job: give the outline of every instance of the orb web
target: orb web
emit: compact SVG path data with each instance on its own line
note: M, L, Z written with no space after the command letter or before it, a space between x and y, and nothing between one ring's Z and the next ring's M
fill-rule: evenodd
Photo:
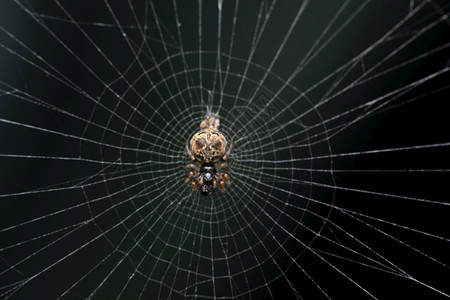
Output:
M354 297L379 298L401 297L407 289L425 297L449 297L448 278L448 202L443 195L449 171L445 158L449 143L445 133L445 100L448 96L449 5L443 1L345 1L341 3L265 1L260 2L226 1L211 2L97 1L84 5L54 1L36 4L17 0L0 4L0 11L8 12L0 20L0 88L3 180L0 193L0 291L1 299L44 298L179 299L302 299ZM218 113L221 131L234 146L227 160L231 186L206 198L185 183L189 158L184 148L206 115Z

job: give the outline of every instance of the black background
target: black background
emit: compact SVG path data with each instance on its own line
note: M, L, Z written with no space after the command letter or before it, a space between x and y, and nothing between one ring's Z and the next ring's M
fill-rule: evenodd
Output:
M24 244L8 250L9 246L90 218L87 209L74 209L61 216L49 216L50 212L82 204L92 198L111 193L100 187L92 190L66 189L57 192L29 193L37 189L54 185L67 186L66 181L94 175L100 169L88 160L145 159L141 154L122 152L83 142L84 138L106 143L132 145L98 133L86 123L46 107L52 105L81 118L115 128L114 120L107 124L109 116L92 99L113 109L118 103L101 82L110 83L118 78L117 70L124 71L134 58L117 27L91 26L95 23L115 24L110 12L104 2L62 3L69 16L53 1L36 3L4 1L0 5L0 44L0 87L1 183L0 187L1 271L9 269L9 264L42 249L28 264L1 274L0 294L25 277L30 277L58 259L67 255L98 234L99 225L88 224L83 231L53 245L54 237L44 238L31 246ZM338 247L317 238L310 246L346 275L341 274L315 255L293 242L291 256L301 254L296 261L314 280L314 284L295 263L280 277L270 284L274 299L295 299L294 286L303 300L324 298L317 285L333 299L362 299L371 298L355 282L380 299L437 299L446 297L425 286L427 285L449 294L449 203L448 190L450 162L448 146L434 146L417 149L338 157L333 159L333 179L316 177L317 182L337 185L336 189L314 187L313 196L339 207L435 235L431 237L412 230L407 230L362 217L362 223L336 209L319 211L365 245L360 245L331 225L324 226L321 235L339 240L349 248L366 253L371 248L415 278L418 282L325 254L320 250L352 259ZM313 155L329 155L328 145L334 154L448 143L449 59L448 48L348 90L320 107L319 112L325 120L439 71L445 72L395 98L385 107L334 135L332 129L326 143L314 150ZM292 35L273 66L274 58L282 40L292 24L300 6L284 1L276 2L273 14L251 60L287 80L340 6L313 0L293 30ZM379 1L369 5L291 81L291 85L303 91L370 47L408 12L410 1ZM116 255L108 242L103 240L90 245L25 285L11 299L43 299L53 299L68 289L107 254ZM395 32L404 36L381 45L365 55L366 69L381 61L424 24L443 15L435 9L440 7L448 16L448 5L442 1L427 5L421 14ZM447 22L442 22L376 69L375 74L450 42L450 30ZM248 60L259 4L241 1L232 56ZM211 51L213 55L205 53L202 62L205 69L215 67L218 19L216 3L203 0L202 51ZM177 3L185 51L198 51L198 3ZM172 3L156 2L154 6L160 21L166 27L164 37L168 43L177 42L177 28ZM66 295L67 299L84 298L97 287L115 263L111 263L82 283L80 289ZM152 26L148 32L155 59L139 53L139 58L147 69L166 58L158 31ZM222 22L221 52L229 53L234 6L225 1ZM128 279L129 270L118 270L109 290L101 290L96 296L100 299L115 299L118 294L113 285L122 286ZM128 4L113 3L112 8L122 24L133 24ZM194 110L203 105L196 97L191 115L182 113L178 125L192 126L202 113ZM276 123L282 124L311 107L298 100L292 107L293 114L281 114ZM99 54L73 24L44 16L76 20L103 52ZM223 124L232 123L233 108L245 104L225 98ZM345 9L328 36L347 20L361 3L353 1ZM326 82L308 95L313 104L326 97L331 82ZM354 67L337 86L336 91L355 81L362 73L362 67ZM137 103L122 80L112 86L133 105ZM269 76L263 85L274 95L283 82ZM163 115L172 109L178 112L175 103L183 99L176 98L167 102L167 107L155 100L154 107L160 107ZM328 128L350 123L358 117L360 111L328 124ZM284 102L274 102L280 108L297 96L293 87L280 96ZM150 120L131 119L136 126L167 126L156 119ZM155 23L150 6L135 0L136 10L142 18L144 6L149 9L149 27ZM39 225L7 230L7 228L46 215ZM83 158L77 161L23 158L30 155ZM271 298L264 287L242 297L256 299ZM132 67L125 75L139 87L140 69ZM313 113L301 119L305 124L319 122L318 114ZM52 134L31 130L24 123L64 134ZM256 68L249 71L248 78L258 80L264 72ZM126 30L131 41L140 41L139 34L133 28ZM211 72L205 71L204 86L212 88ZM235 158L249 150L236 144ZM120 116L132 115L126 108L117 107ZM300 129L297 125L285 128L291 135ZM163 77L172 74L167 65L163 65ZM183 140L176 149L183 158L184 144ZM243 189L236 189L236 195L245 192L247 182L241 182ZM353 192L348 189L372 191L378 194ZM158 82L161 75L151 73L149 77ZM197 66L194 56L187 56L192 66ZM179 53L176 47L168 47L169 54ZM179 57L173 60L175 68L181 67ZM398 238L400 243L386 236L383 232ZM127 291L122 298L137 296ZM234 94L236 86L224 92ZM136 290L142 289L143 283L137 282ZM150 290L146 297L157 298ZM236 178L241 169L235 166ZM102 211L108 206L92 208ZM178 88L169 82L170 90ZM401 171L397 170L434 170L430 171ZM323 166L330 168L330 159ZM105 55L112 63L104 62ZM235 128L228 128L230 136Z

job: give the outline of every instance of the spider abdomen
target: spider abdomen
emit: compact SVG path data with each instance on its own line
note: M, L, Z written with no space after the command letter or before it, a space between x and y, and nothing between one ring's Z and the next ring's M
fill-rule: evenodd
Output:
M185 167L191 168L195 171L190 171L184 183L190 183L193 189L201 191L202 195L211 195L218 187L223 194L225 191L225 184L229 187L230 183L228 174L219 171L229 165L225 162L229 155L232 147L231 141L227 150L227 141L223 134L218 130L219 120L216 114L206 115L204 122L203 120L200 126L201 130L194 134L190 141L186 141L186 150L192 162Z

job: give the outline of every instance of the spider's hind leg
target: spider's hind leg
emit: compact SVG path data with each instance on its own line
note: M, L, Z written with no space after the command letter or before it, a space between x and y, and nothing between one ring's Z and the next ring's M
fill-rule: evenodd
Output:
M225 185L223 181L220 181L220 189L223 194L225 193Z
M222 177L224 178L226 183L229 188L231 185L228 174L224 173L221 173L221 177Z
M194 171L192 171L188 173L188 176L186 180L185 181L186 184L190 182L193 176L194 177L195 177L199 174Z
M226 153L225 154L222 158L223 161L225 161L228 157L232 149L233 143L234 142L230 141L230 145Z
M200 167L198 165L194 164L189 164L185 166L186 169L191 168L198 172L200 172Z
M195 157L194 156L190 150L189 147L189 143L187 139L186 144L186 148L187 152L190 157L191 160L194 161L195 161Z

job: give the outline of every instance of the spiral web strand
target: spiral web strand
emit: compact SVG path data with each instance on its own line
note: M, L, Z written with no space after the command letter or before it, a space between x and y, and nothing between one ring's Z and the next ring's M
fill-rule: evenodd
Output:
M8 299L256 299L373 299L402 298L408 290L420 298L449 298L449 202L446 189L449 180L447 119L445 103L449 95L450 4L445 1L337 1L216 1L93 1L83 4L55 0L39 2L13 0L0 3L0 155L2 180L0 194L0 299ZM225 192L204 197L185 184L189 159L184 146L206 115L215 113L220 117L220 131L234 144L226 168L232 184Z

